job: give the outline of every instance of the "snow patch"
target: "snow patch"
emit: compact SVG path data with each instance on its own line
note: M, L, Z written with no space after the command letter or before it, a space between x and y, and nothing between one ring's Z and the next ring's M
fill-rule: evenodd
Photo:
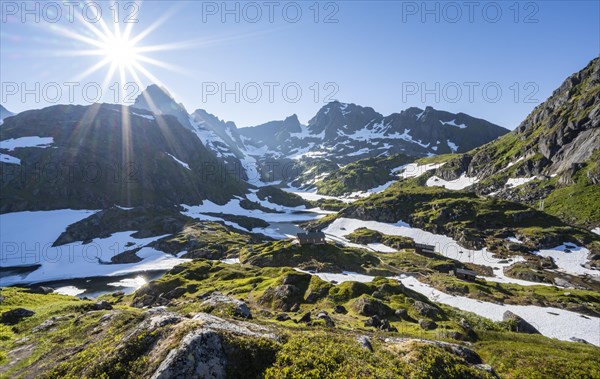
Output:
M54 289L54 292L59 294L72 296L76 296L80 294L85 292L85 290L79 288L74 286L65 286Z
M0 261L3 267L9 267L33 265L42 265L39 268L25 275L13 275L2 278L2 286L98 276L116 276L139 271L162 270L169 269L185 261L145 246L150 243L165 236L158 236L140 239L130 236L136 231L118 232L106 238L97 238L86 244L79 241L55 247L51 245L68 226L92 215L97 211L64 209L66 210L9 213L0 215L2 230L0 237L2 250ZM142 248L136 253L143 261L130 264L107 264L113 256L136 248Z
M240 259L238 258L228 258L220 260L220 262L227 264L240 264Z
M535 179L535 175L534 177L524 178L512 178L508 179L505 185L506 187L510 188L514 188L520 186L529 182Z
M133 115L147 119L151 120L155 120L155 117L151 115L140 114L133 112L132 113Z
M447 140L447 144L453 153L455 153L458 149L459 148L456 144L449 140Z
M460 129L464 129L468 127L464 124L456 124L456 120L455 119L447 122L439 120L442 125L447 125L459 128Z
M188 170L192 171L188 164L180 160L171 154L169 153L165 153L168 155L175 160L175 161Z
M0 162L2 162L8 164L15 164L20 165L21 162L20 159L6 154L0 153Z
M426 183L428 187L436 186L441 187L452 190L461 190L474 184L480 181L475 177L469 177L465 175L467 174L462 174L459 178L455 180L447 181L436 176L433 176L428 179Z
M600 271L590 269L583 267L588 261L589 250L584 247L577 246L573 244L567 243L555 247L551 249L544 249L534 252L534 253L544 257L551 257L559 269L563 270L564 272L576 275L582 275L586 274L597 277L600 277Z
M365 283L372 282L375 276L371 276L348 271L344 271L341 273L329 273L308 271L302 270L298 268L294 268L294 270L301 272L310 274L316 276L325 281L330 282L334 282L341 283L351 281Z
M30 147L45 148L49 147L54 142L53 137L46 137L30 136L25 137L20 137L15 139L11 139L0 141L0 149L7 149L8 151L12 151L17 148L25 148Z

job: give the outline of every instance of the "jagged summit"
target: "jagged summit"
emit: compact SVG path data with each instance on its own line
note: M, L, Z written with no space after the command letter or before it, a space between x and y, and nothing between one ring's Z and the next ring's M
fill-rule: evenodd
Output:
M0 105L0 124L2 124L4 119L6 118L14 115L15 114L9 111L2 105Z

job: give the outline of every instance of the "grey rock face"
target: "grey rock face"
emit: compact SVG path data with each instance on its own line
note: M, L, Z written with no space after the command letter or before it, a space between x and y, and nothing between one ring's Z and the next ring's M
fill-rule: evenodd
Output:
M505 134L508 130L483 120L461 113L455 114L426 107L426 109L412 108L386 116L380 114L370 107L364 107L354 104L346 104L335 101L324 105L306 125L300 125L295 114L284 121L273 121L257 126L239 129L240 134L267 148L272 156L288 156L307 148L321 152L328 159L338 163L346 163L371 156L402 153L413 156L420 156L456 152L466 152ZM366 133L371 136L367 141L360 136Z
M171 351L151 378L154 379L191 378L216 378L214 379L226 378L226 369L227 363L221 338L216 331L209 330L199 330L185 336L177 349Z
M204 313L199 313L193 319L203 323L200 328L189 333L183 338L175 349L171 350L151 377L153 379L166 379L183 378L198 379L211 378L218 379L227 377L227 367L229 363L227 357L228 344L222 336L222 332L241 337L266 338L275 340L276 336L263 327L244 322L234 322L226 320Z

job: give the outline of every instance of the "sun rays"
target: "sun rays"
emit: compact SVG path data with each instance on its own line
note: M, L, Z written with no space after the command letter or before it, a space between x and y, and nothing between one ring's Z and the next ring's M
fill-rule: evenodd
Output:
M135 33L134 28L138 25L137 20L112 20L109 12L109 19L100 18L94 22L84 18L80 12L74 12L75 19L69 27L62 25L53 25L51 31L61 36L71 43L68 49L59 53L72 56L93 56L98 57L98 61L75 75L72 81L80 82L105 69L104 78L100 87L105 90L116 82L123 88L128 83L136 83L141 89L144 80L161 85L162 81L152 72L152 66L173 71L182 69L172 64L148 55L169 50L180 49L190 44L173 43L165 44L144 44L146 38L175 13L175 7L139 32ZM142 2L138 0L133 3L138 10L141 6ZM112 2L110 7L115 6L116 2ZM91 4L87 1L81 4Z

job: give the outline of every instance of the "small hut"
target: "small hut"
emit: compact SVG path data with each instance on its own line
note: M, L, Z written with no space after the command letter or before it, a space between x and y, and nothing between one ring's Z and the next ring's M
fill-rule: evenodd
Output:
M298 233L297 235L298 241L300 245L322 245L326 243L325 240L325 234L322 232L309 232L305 233Z
M460 279L468 281L475 281L477 273L473 271L466 269L456 268L454 271L455 276Z

